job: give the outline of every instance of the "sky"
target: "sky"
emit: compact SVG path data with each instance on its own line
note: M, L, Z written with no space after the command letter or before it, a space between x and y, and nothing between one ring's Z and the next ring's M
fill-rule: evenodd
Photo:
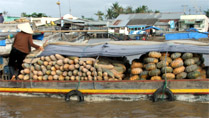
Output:
M148 8L154 11L154 10L158 10L161 12L183 12L184 10L183 6L186 6L185 9L187 13L189 13L189 9L191 9L191 14L195 14L197 10L206 11L209 7L209 0L60 0L61 14L62 15L70 13L74 16L79 17L84 16L88 18L97 18L95 14L98 10L102 11L102 12L106 13L107 9L111 7L112 3L118 2L122 7L132 6L134 9L140 6L144 5L148 6ZM60 16L59 12L59 8L57 4L55 3L59 0L0 0L0 12L5 11L7 11L9 16L20 16L22 12L27 12L25 13L30 14L34 12L43 13L44 13L49 16L54 17L58 17ZM69 12L70 10L71 8L71 12Z

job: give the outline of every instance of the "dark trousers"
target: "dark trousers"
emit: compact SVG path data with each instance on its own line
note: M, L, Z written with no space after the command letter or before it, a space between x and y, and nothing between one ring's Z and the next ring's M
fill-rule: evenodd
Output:
M22 65L23 61L25 58L27 54L20 51L13 47L10 53L9 58L9 65L8 63L10 70L10 77L12 77L14 75L18 76L17 75L21 73L19 72L23 69Z

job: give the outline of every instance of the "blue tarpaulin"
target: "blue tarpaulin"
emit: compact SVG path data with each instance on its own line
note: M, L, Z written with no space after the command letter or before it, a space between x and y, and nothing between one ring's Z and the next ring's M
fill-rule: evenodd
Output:
M0 46L6 46L6 40L0 40Z
M171 40L186 39L197 39L204 38L208 38L208 34L204 33L194 32L186 32L184 33L177 33L165 34L165 39L167 40Z
M160 30L160 28L151 26L149 27L148 27L142 30L143 31L150 29Z

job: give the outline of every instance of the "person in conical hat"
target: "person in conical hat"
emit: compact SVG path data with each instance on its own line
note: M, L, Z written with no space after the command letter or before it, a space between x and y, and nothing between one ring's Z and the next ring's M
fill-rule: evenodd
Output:
M23 61L28 53L30 53L31 49L31 47L33 47L38 50L43 50L43 47L41 46L39 46L33 43L33 41L32 37L33 31L29 23L25 23L21 24L18 24L18 29L22 31L20 32L18 32L15 37L12 47L12 49L9 56L9 65L8 63L10 70L10 77L14 78L15 76L19 74L22 69L23 69L22 66ZM15 70L19 70L16 72L15 74Z

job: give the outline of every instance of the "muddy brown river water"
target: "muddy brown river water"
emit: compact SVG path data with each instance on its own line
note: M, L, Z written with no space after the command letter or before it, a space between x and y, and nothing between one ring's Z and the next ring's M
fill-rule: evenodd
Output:
M127 101L115 101L93 102L87 102L79 103L75 101L66 103L63 99L55 98L33 97L28 97L6 96L0 96L0 118L209 118L209 103L191 102L182 102L178 101L170 102L160 102L154 103L150 101L135 101L131 102Z

